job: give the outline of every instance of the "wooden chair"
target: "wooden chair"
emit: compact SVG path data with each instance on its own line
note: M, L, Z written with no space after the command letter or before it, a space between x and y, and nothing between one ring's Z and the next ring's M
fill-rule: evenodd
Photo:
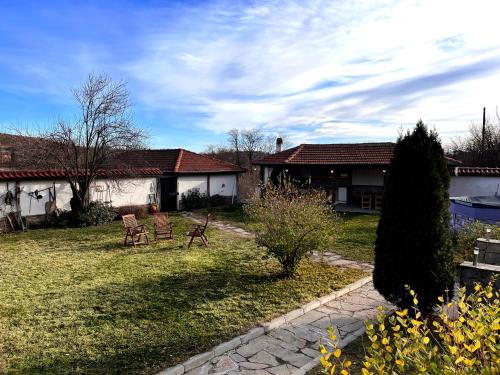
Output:
M168 214L162 213L153 213L154 225L154 237L155 241L161 237L168 239L173 239L173 228L172 224L169 219Z
M362 209L366 209L371 210L371 195L367 194L362 194L361 197L361 207Z
M205 234L206 229L208 225L210 214L207 214L206 220L204 225L200 224L193 224L190 229L187 235L191 237L188 245L188 249L189 249L195 237L199 237L202 241L206 248L207 246L208 248L208 239Z
M125 215L122 215L123 222L126 234L125 236L124 245L127 245L127 241L129 237L134 247L138 244L149 244L148 233L146 228L144 224L139 225L136 219L134 214L129 214Z

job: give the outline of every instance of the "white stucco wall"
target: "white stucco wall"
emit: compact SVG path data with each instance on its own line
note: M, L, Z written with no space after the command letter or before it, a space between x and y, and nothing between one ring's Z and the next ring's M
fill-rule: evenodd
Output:
M91 199L106 202L111 201L112 205L115 207L134 205L145 205L149 203L149 194L156 194L156 186L157 182L156 178L133 178L128 179L121 179L116 182L108 180L96 180L95 184L91 187Z
M352 174L352 185L371 186L384 186L384 181L383 168L379 169L353 169Z
M69 210L70 208L69 202L72 195L70 187L68 183L64 181L21 181L18 185L20 189L20 200L21 215L23 216L40 215L45 214L45 203L49 201L49 194L48 190L42 191L47 188L52 187L54 182L55 184L57 207L64 210ZM16 211L16 205L6 205L4 199L4 195L7 191L7 184L9 189L15 196L15 189L16 185L14 181L0 182L0 197L0 218L11 212ZM42 199L37 200L34 196L31 198L29 193L34 193L35 190L41 191Z
M449 193L450 197L467 196L494 196L495 194L500 195L500 177L469 176L451 176L450 187Z
M237 174L225 174L223 175L209 175L210 181L210 195L233 196L237 196L238 191L237 190Z
M156 178L137 178L135 179L124 179L120 181L119 187L109 180L99 180L95 183L105 189L102 193L97 193L95 187L92 187L90 194L92 200L98 200L107 201L111 200L113 207L117 207L131 205L144 205L148 203L149 194L156 192ZM55 183L57 209L70 210L70 200L72 196L71 188L67 182L60 180L57 181L45 180L39 181L20 181L18 185L21 190L20 197L21 216L41 215L45 214L45 204L49 199L49 192L46 190L40 193L42 197L41 199L31 198L29 194L36 190L40 191L50 187ZM16 205L5 205L4 196L7 190L7 182L0 182L0 217L4 216L8 213L16 210ZM10 181L8 184L10 192L15 193L15 181Z
M182 194L187 194L189 190L195 189L199 189L200 193L207 194L207 174L199 175L179 176L177 179L177 189L178 195L177 208L180 209L180 203L182 198Z

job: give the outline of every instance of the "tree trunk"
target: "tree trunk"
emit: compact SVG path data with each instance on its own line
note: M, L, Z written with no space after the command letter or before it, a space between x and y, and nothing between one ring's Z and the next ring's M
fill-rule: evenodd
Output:
M78 189L72 185L71 186L72 193L72 197L70 200L70 204L72 213L76 215L77 214L81 212L83 208L83 203L80 197L80 195Z
M89 203L89 198L88 193L89 189L87 185L79 182L77 187L71 184L72 196L70 200L70 204L73 214L77 214L84 210L84 209Z

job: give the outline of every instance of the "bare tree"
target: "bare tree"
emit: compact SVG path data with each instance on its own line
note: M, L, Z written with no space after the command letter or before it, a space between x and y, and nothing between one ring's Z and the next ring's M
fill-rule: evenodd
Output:
M256 153L263 150L262 149L264 145L265 137L261 130L257 128L253 129L241 131L242 147L247 154L250 166L252 162Z
M74 213L79 212L89 204L89 192L91 185L98 176L103 176L112 168L121 168L125 167L122 156L129 150L136 150L143 147L146 136L144 131L135 127L129 113L130 104L128 91L123 81L115 82L108 76L90 74L81 87L71 90L78 104L80 113L77 120L70 122L59 120L55 126L47 131L37 134L32 143L30 159L34 162L38 160L40 166L57 168L62 170L72 190L71 208Z
M236 164L241 167L241 158L240 154L241 150L241 137L240 132L238 129L234 128L227 132L228 139L228 143L235 153L236 157Z
M495 167L500 166L500 117L497 112L497 118L495 123L490 120L486 121L483 132L483 125L471 124L468 136L462 139L458 138L451 141L450 150L452 155L466 164L477 166L484 166Z
M277 138L281 138L282 142L281 149L284 150L290 148L291 146L290 142L288 142L288 138L286 135L282 134L278 134L277 136L271 135L266 136L261 150L264 153L268 154L272 154L276 152L276 144Z

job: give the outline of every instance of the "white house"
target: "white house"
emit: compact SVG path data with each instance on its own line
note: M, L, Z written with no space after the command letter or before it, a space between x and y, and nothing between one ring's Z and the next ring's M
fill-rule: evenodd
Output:
M105 202L117 208L125 206L145 206L156 202L162 212L181 209L181 196L193 189L199 189L200 193L210 196L217 195L233 202L238 199L238 176L244 169L232 164L182 149L169 149L167 150L143 150L130 153L130 163L132 168L128 170L112 169L104 171L91 187L90 196L92 200ZM12 212L20 212L21 216L34 219L44 218L51 204L61 210L70 210L71 189L62 171L52 170L20 170L11 168L0 171L0 219Z

